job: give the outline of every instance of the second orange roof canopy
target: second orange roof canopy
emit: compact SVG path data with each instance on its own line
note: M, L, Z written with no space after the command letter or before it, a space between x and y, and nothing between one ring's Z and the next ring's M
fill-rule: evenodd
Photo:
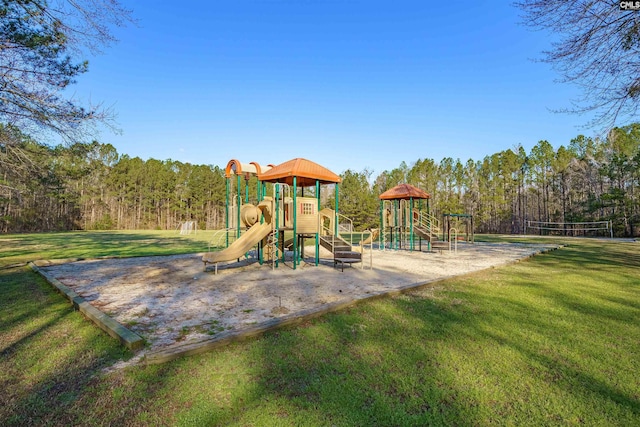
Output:
M408 184L400 184L386 191L378 197L382 200L387 200L410 199L429 199L430 195L422 190L412 185Z

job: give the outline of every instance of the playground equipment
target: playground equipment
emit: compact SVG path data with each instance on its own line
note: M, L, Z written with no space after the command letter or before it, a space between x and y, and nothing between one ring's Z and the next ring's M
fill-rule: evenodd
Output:
M378 239L378 237L380 233L380 229L371 229L370 232L369 236L359 242L360 245L363 246L371 244Z
M427 241L427 249L431 250L432 245L439 240L438 235L440 231L440 221L429 213L429 203L430 195L423 191L409 184L401 184L380 194L380 220L381 230L378 237L380 249L403 249L415 250L417 242L418 250L422 250L422 240ZM423 200L426 201L424 209L422 205Z
M461 226L464 227L465 241L473 243L475 238L474 234L473 215L468 214L444 213L442 216L443 231L442 240L446 241L450 241L453 239L458 240L459 232ZM455 237L452 237L452 233L455 229ZM453 225L457 225L454 229Z
M319 265L319 247L322 246L332 252L334 259L348 258L354 262L361 262L362 254L352 250L352 244L340 236L338 226L341 217L338 213L339 201L338 196L340 177L327 169L306 159L296 158L276 166L270 165L264 169L254 162L247 164L232 160L228 163L225 173L227 183L226 210L225 249L215 252L210 251L203 256L203 264L214 263L217 271L217 262L230 261L240 258L255 246L260 264L270 260L272 268L277 268L280 263L286 263L285 251L290 248L293 255L291 268L296 269L304 257L305 240L314 238L315 248L315 265ZM333 185L335 190L335 210L327 209L320 210L320 185ZM253 175L257 177L256 191L257 205L249 203L249 181ZM236 194L231 195L232 179L236 175ZM272 196L267 197L267 184L271 184ZM312 188L312 197L304 195L307 188ZM244 198L242 188L241 176L245 176Z
M273 230L272 218L273 206L273 200L270 198L259 203L257 207L250 205L243 205L244 214L241 218L244 224L249 228L243 235L232 243L224 250L213 252L209 252L203 256L203 263L214 263L217 274L217 263L225 261L230 261L240 258L254 246L264 240ZM264 221L262 222L257 221L258 211Z
M441 254L443 250L447 250L451 253L457 253L458 241L458 231L454 228L450 228L448 232L448 240L440 240L432 242L431 250L433 251L438 250Z
M435 250L447 250L457 252L457 247L460 225L464 226L466 241L474 242L473 227L473 216L468 214L459 214L449 213L443 214L441 222L429 212L429 194L409 184L401 184L383 193L379 197L381 201L380 216L381 231L378 238L380 249L397 249L422 250L422 240L426 241L428 251ZM426 203L422 205L424 199Z

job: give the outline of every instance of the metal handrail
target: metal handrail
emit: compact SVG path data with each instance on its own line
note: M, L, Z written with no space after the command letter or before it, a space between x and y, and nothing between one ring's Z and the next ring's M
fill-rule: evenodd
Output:
M277 211L282 206L282 214L277 224L276 228L285 227L286 223L284 215L285 210L286 198L291 198L291 188L288 184L284 183L275 183L273 187L273 197L275 202L274 207ZM280 196L278 199L276 196L278 193ZM278 192L277 189L282 189ZM275 210L274 212L275 217Z
M349 233L349 238L345 239L341 234L339 230L341 228L337 226L338 232L336 235L335 231L336 225L339 225L340 218L345 222L349 224L349 228L353 230L353 221L348 217L342 214L333 211L333 223L330 222L329 227L324 225L323 217L331 217L324 214L319 215L318 218L320 235L326 239L326 236L331 236L331 243L333 248L335 248L336 239L339 239L349 244L352 248L354 244L353 239L353 231Z
M334 248L334 253L335 251L335 236L336 238L334 231L329 227L325 227L323 224L321 227L321 231L323 231L319 234L325 238L327 237L325 236L331 236L331 240L332 248Z
M450 228L449 241L449 251L451 254L451 242L453 239L454 243L454 252L457 253L457 242L458 230L455 228Z
M339 229L341 228L339 227L340 221L340 217L344 218L350 225L349 229L350 227L351 232L350 233L349 242L350 246L353 246L353 229L354 231L353 225L353 221L349 218L342 214L336 212L336 215L335 220L338 225L337 230L338 228L338 237L341 237Z
M421 212L415 209L414 212L418 213L417 224L422 228L428 231L431 236L437 237L440 231L440 221L434 216L430 214L425 212Z
M369 229L366 230L362 232L361 233L361 237L360 242L362 242L373 235L373 230ZM369 268L372 269L373 244L373 239L371 239L368 245L369 246L370 262ZM364 248L365 248L367 244L364 244L360 243L361 250L361 254L364 255ZM364 260L361 260L361 269L364 269Z

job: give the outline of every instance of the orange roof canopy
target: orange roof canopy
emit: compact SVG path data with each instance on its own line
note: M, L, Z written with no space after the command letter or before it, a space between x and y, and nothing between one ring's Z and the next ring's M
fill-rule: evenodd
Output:
M258 175L259 179L264 182L274 182L285 183L289 185L293 185L293 178L296 177L296 182L297 186L302 187L314 186L318 180L321 184L340 183L341 178L329 170L313 162L303 158L295 158L274 167L267 171Z
M410 199L429 199L430 195L422 190L413 186L409 184L400 184L386 191L378 197L382 200L387 200Z

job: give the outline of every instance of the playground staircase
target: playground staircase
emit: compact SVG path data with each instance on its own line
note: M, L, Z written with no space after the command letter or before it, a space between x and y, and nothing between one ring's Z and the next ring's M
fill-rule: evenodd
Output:
M320 244L326 249L331 252L335 255L336 252L346 252L351 251L351 245L345 240L338 236L330 235L325 236L320 236Z
M320 245L334 254L334 267L340 264L343 272L344 269L344 264L348 264L357 263L362 261L362 252L353 251L350 244L339 236L329 235L325 236L320 236Z
M414 220L415 220L413 229L415 234L426 240L430 243L431 250L436 250L441 252L444 250L449 250L450 246L449 242L440 239L439 235L441 231L440 226L440 221L434 216L424 212L414 211Z
M438 236L433 233L431 233L426 229L422 227L414 225L413 229L414 233L423 239L428 241L430 242L434 242L439 240Z
M414 213L414 224L413 229L415 234L428 241L433 244L435 242L440 241L439 237L440 229L440 221L434 216L424 212L420 212L416 210Z
M431 250L433 251L437 251L441 252L444 250L450 250L450 246L451 246L449 242L441 240L430 241L431 245Z

